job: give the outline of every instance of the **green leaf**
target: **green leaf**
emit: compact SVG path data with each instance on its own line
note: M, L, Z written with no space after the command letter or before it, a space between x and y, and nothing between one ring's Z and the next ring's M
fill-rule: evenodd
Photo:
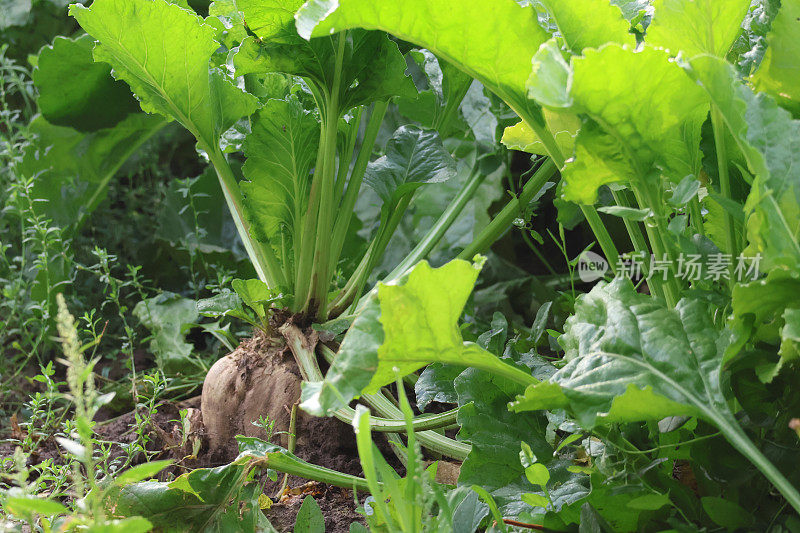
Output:
M581 126L581 120L575 115L568 112L562 112L545 109L543 115L548 129L554 136L559 147L564 154L572 154L575 146L575 139ZM521 121L515 125L505 128L501 142L509 149L540 155L547 155L546 148L534 131L526 123Z
M598 211L627 220L638 221L640 222L645 220L649 217L653 217L653 213L651 209L639 209L622 206L606 206L598 208Z
M541 0L542 4L555 22L562 37L568 49L577 54L581 53L584 48L598 48L607 43L612 42L634 46L636 42L635 38L629 31L630 24L623 18L621 9L607 0L575 0L566 2L557 0Z
M388 2L377 3L367 0L310 0L297 12L297 31L303 37L322 36L349 28L380 29L429 50L478 80L517 111L531 109L525 94L525 84L530 72L530 61L538 47L550 37L538 23L536 13L532 6L522 7L512 0L499 0L492 3L445 0L434 3L423 0L408 0L401 5Z
M188 529L213 532L235 532L274 531L258 505L258 496L262 491L256 482L247 482L247 475L258 456L249 452L242 454L232 463L214 468L199 468L184 474L169 483L151 481L122 485L114 485L103 492L103 503L110 516L118 518L139 515L150 521L158 530L177 531Z
M627 503L627 507L640 510L656 510L670 504L670 500L668 496L660 493L652 493L634 498Z
M583 57L572 57L570 82L561 90L570 92L568 99L558 98L563 102L569 102L569 111L588 115L595 123L585 123L577 138L574 160L567 163L563 171L565 183L565 199L586 204L595 203L598 187L607 183L633 181L638 184L652 178L654 172L662 173L676 183L688 175L698 175L701 162L699 144L701 127L708 113L707 98L701 89L662 51L646 48L637 52L611 43L599 50L587 49ZM550 96L556 89L543 92L548 83L540 79L530 86L532 97L543 99L544 104L551 105L555 102ZM552 55L540 56L536 58L546 63L539 72L560 71L564 68L546 66L560 59ZM638 79L637 84L630 84L630 79Z
M269 100L253 119L252 130L245 141L244 149L247 160L243 168L244 177L248 180L240 184L244 199L245 216L249 219L253 236L263 243L272 245L277 251L299 249L300 235L302 224L307 207L311 178L311 170L316 157L319 141L319 125L313 115L305 111L296 97L288 100ZM284 264L292 262L292 258L284 258Z
M618 278L609 284L601 282L578 301L574 315L567 320L561 342L565 349L566 364L546 382L531 386L510 408L515 411L567 406L584 428L592 428L599 424L659 419L670 415L696 415L713 421L730 416L720 383L722 357L730 336L717 331L712 322L709 305L696 300L684 299L673 310L651 297L636 292L630 280Z
M194 301L169 292L165 292L155 297L141 301L135 307L133 311L134 316L147 328L152 332L153 336L150 342L150 349L157 357L159 364L164 370L173 372L185 370L187 366L194 364L190 357L193 349L192 345L185 341L187 325L196 323L199 315Z
M800 67L797 62L797 58L800 53L800 0L783 0L777 16L773 22L771 30L767 37L768 47L760 67L752 79L757 90L769 92L783 105L790 109L796 117L800 114Z
M53 500L31 496L25 497L18 496L14 497L10 497L4 502L4 506L10 513L20 517L25 517L34 513L46 516L49 516L69 513L69 510L63 505Z
M756 177L745 206L746 228L749 245L745 252L752 256L762 254L761 268L768 271L774 268L797 269L800 265L800 230L790 222L800 215L800 204L798 200L800 184L794 175L794 168L800 164L799 143L794 132L800 131L800 122L791 119L790 115L765 94L755 95L739 81L733 68L721 59L701 56L692 60L689 72L705 90L720 112L727 127L745 159L750 170Z
M525 468L525 477L532 485L545 487L550 479L550 474L546 466L540 463L535 463Z
M746 252L752 256L762 254L762 269L767 271L776 268L795 270L800 267L800 228L793 221L800 217L800 183L794 170L800 166L800 121L793 120L788 112L780 107L766 94L755 95L738 80L732 68L721 59L699 57L692 61L690 73L696 78L720 111L729 130L744 156L750 170L756 177L745 205L747 235L749 243Z
M163 201L163 206L158 215L158 225L156 236L176 246L207 254L220 253L232 254L235 259L242 259L243 255L234 236L236 231L235 225L229 213L220 207L225 202L214 167L208 166L198 178L177 179L170 182Z
M800 356L797 349L797 310L798 304L796 295L800 293L800 275L795 271L773 270L765 279L735 285L732 294L732 302L735 319L735 328L744 337L739 342L747 341L751 338L776 345L780 345L778 352L779 357L770 368L762 368L758 375L763 382L771 382L780 372L785 364L797 361ZM725 360L738 356L738 350L731 349Z
M444 147L440 138L436 131L422 129L415 126L401 126L393 135L386 145L385 154L376 160L369 163L363 181L374 190L384 202L385 208L390 208L398 202L400 198L427 183L437 183L446 181L456 174L456 163Z
M682 207L689 203L697 194L701 185L699 181L693 176L686 176L675 188L672 196L669 200L669 204L674 207Z
M750 526L754 520L753 516L746 510L734 502L723 498L715 497L702 497L701 500L703 508L709 516L716 524L731 530Z
M325 519L319 506L312 496L306 496L301 505L296 518L294 529L294 533L325 533Z
M459 484L475 484L487 489L502 508L505 516L516 516L526 508L521 502L520 495L531 490L525 474L525 468L520 461L520 447L522 442L527 442L536 456L546 460L552 457L554 451L545 438L547 420L544 413L513 413L508 410L507 403L523 390L522 386L507 379L472 368L463 372L455 381L459 405L458 422L461 427L457 438L470 442L472 447L460 470Z
M329 414L348 403L363 392L371 393L396 380L397 376L404 376L434 362L490 369L494 372L528 382L534 381L530 373L510 366L475 344L463 341L458 325L458 321L482 266L482 262L475 264L460 260L455 260L434 270L424 261L419 263L403 278L390 284L380 284L373 290L341 344L340 349L323 382L304 386L302 409L319 416ZM443 286L447 288L447 298L441 298Z
M32 76L39 93L38 106L41 113L51 124L71 127L84 132L113 127L128 115L139 110L138 102L133 98L127 85L111 78L111 67L107 64L94 62L92 55L94 41L88 34L74 39L58 36L51 46L44 47L40 52Z
M750 7L750 0L655 0L653 4L655 13L647 31L646 42L651 45L667 49L674 55L681 51L688 59L701 54L709 54L724 58L740 34L742 22Z
M652 0L611 0L611 4L615 5L619 7L625 19L629 21L632 29L639 31L643 31L649 24L652 13Z
M234 60L237 65L246 66L248 71L281 72L303 77L319 88L327 90L333 88L336 72L337 41L326 36L308 41L299 36L295 27L295 13L303 4L303 0L237 0L250 30L259 38L258 43L253 37L244 40ZM397 96L413 97L417 94L413 82L405 74L405 61L396 44L382 33L357 30L348 33L346 47L341 69L341 83L345 90L341 98L341 108L346 109Z
M78 228L86 218L105 199L109 183L124 163L146 142L162 129L165 123L161 118L138 113L130 115L114 127L84 134L70 128L52 125L42 117L34 118L29 127L31 132L37 136L36 141L26 148L21 168L22 175L35 178L31 197L41 201L35 202L35 209L61 227Z
M277 294L267 286L264 282L259 279L249 279L247 280L235 279L230 283L233 289L244 304L255 311L259 318L264 319L271 304L277 300L280 295Z
M154 476L159 472L173 463L173 460L161 460L159 461L153 461L137 465L123 472L114 480L117 484L122 485L139 482L143 480Z
M440 363L434 363L425 367L415 385L416 400L418 408L423 412L432 401L443 403L457 403L457 396L454 387L453 382L464 370L464 366L448 365L444 365Z
M94 60L111 64L115 77L128 83L146 112L159 114L178 121L198 139L205 150L216 150L221 134L242 117L251 115L258 105L256 98L242 91L219 69L210 69L210 57L220 47L215 38L216 30L192 12L163 0L95 0L89 8L74 3L70 8L70 13L89 34L100 42L94 49Z
M521 500L525 503L533 507L547 507L550 503L548 499L544 496L540 494L534 493L526 493L521 495Z

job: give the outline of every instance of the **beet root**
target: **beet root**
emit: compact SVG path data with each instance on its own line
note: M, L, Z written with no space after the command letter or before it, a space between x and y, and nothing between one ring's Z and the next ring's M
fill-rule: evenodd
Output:
M274 433L289 431L291 408L300 398L302 378L293 357L285 348L282 339L271 339L262 334L257 335L245 341L235 350L215 363L206 376L203 387L201 405L202 417L210 452L217 457L229 457L236 454L236 443L234 437L238 435L266 438L265 430L252 423L262 417L274 422ZM272 439L285 447L288 442L288 435L283 434Z

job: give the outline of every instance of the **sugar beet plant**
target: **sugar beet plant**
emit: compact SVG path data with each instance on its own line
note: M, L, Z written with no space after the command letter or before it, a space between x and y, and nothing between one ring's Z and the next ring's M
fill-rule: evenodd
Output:
M779 6L738 1L574 2L538 2L524 9L512 2L461 5L447 2L405 2L402 7L349 0L308 2L298 13L298 31L307 38L353 27L383 30L427 49L478 79L516 111L522 121L505 132L507 145L545 155L562 171L561 196L580 205L617 277L579 298L559 340L565 356L556 362L502 361L460 337L457 323L479 267L457 262L435 271L419 264L403 285L380 285L362 308L324 382L306 400L303 407L319 414L389 382L392 372L411 373L432 362L466 365L490 372L499 397L510 398L507 428L514 433L507 463L497 457L498 438L481 434L479 416L486 416L485 399L463 388L480 383L468 370L455 379L462 435L473 447L461 469L460 482L491 487L505 510L559 528L589 516L592 506L613 529L636 529L669 507L678 510L670 522L692 528L704 521L724 527L772 528L786 509L800 510L798 479L788 466L798 453L797 435L790 428L799 400L790 383L795 375L795 316L800 178L794 168L798 79L788 60L799 32L796 1ZM735 457L743 456L769 481L777 499L737 500L749 491L730 477L713 488L719 462L691 442L723 436ZM624 274L617 246L592 220L601 187L609 193L598 209L623 219L633 253L639 257L650 295L637 291ZM688 256L728 259L717 278L687 279L681 262ZM605 448L586 469L563 465L563 448L584 438L583 451L591 455L592 439ZM697 489L675 473L690 458ZM745 257L760 264L762 275L741 276ZM453 296L441 303L435 288L446 282ZM615 487L626 511L608 508ZM773 24L767 36L752 30L768 20ZM548 438L545 426L572 434ZM675 439L681 433L692 436L686 445ZM512 451L521 446L522 466ZM608 468L610 456L624 464Z
M323 379L311 342L294 326L333 319L353 309L419 187L426 183L446 181L456 173L456 164L435 129L406 124L392 132L381 158L370 160L391 98L413 101L418 94L397 44L384 33L356 29L306 41L295 30L294 11L301 6L253 2L214 2L210 7L211 16L204 20L183 5L157 0L128 1L102 0L88 6L76 5L69 11L96 42L93 59L110 65L117 80L127 82L144 111L178 122L196 137L198 149L215 169L230 212L258 279L234 281L235 294L225 293L200 305L206 315L242 317L264 331L278 350L288 342L305 378L315 382ZM237 377L243 363L236 355L220 359L206 378L203 396L204 423L214 448L230 442L233 435L249 430L282 372L259 355L245 384ZM457 70L438 65L436 57L417 54L434 98L420 109L430 126L452 130L460 119L458 108L473 80ZM397 276L433 249L475 193L485 175L476 170L427 235L391 276ZM360 256L342 258L342 251L354 234L354 208L365 183L381 201L379 224ZM376 399L385 418L374 419L386 431L405 427L392 403L382 396ZM440 435L423 433L420 439L459 457L465 455L467 447ZM285 408L297 399L289 398L266 408L270 415L289 426ZM454 410L445 415L419 421L421 427L434 428L455 422ZM294 377L285 372L281 386L291 390ZM354 413L345 407L337 415L350 421ZM246 159L242 166L232 154L241 151ZM476 242L485 248L492 241L480 236Z
M229 209L259 279L235 282L235 291L202 303L205 313L245 318L266 332L273 352L288 345L304 377L301 409L393 435L411 430L420 446L461 461L459 485L475 486L501 530L509 519L557 530L651 530L744 529L784 531L800 527L800 475L797 471L799 398L794 386L800 349L800 173L800 80L797 75L800 5L796 0L592 0L516 2L313 0L305 3L264 0L216 1L205 20L183 4L157 0L96 0L89 6L73 5L70 12L94 41L93 58L129 86L144 111L179 123L196 137L198 149L216 171ZM584 218L610 267L607 278L577 300L561 332L544 333L549 307L544 305L524 338L511 335L503 316L496 316L491 331L469 342L459 322L485 260L481 257L523 211L557 180L558 209ZM536 168L520 192L454 260L437 269L423 261L473 196L484 174L477 168L411 253L374 289L368 286L419 186L451 178L457 165L441 140L458 127L458 108L474 78L520 118L502 137L506 147L535 154ZM240 368L255 368L230 355L215 365L205 381L203 416L212 439L232 430L223 426L243 416L240 403L269 396L260 386L281 373L268 365L241 384ZM379 225L361 251L344 253L356 229L353 211L367 184L381 201ZM412 419L388 395L386 387L402 377L415 385L420 408L434 399L458 408ZM394 101L414 102L413 123L395 128L380 159L371 158ZM421 47L414 56L430 89L418 96L398 45ZM714 275L687 277L686 257L715 266ZM313 321L328 339L346 330L341 344L320 343L307 327ZM626 234L612 237L599 213L620 219ZM635 286L628 277L632 259L642 269L643 283ZM372 418L349 407L355 399L381 415ZM438 429L458 423L458 439L446 438ZM383 491L372 478L370 489L384 501ZM323 377L318 356L331 365Z

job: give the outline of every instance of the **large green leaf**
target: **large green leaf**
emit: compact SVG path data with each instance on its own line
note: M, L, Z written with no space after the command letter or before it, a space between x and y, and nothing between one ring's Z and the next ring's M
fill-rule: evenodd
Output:
M751 339L768 343L779 348L775 359L763 363L757 370L759 377L766 382L772 381L787 363L795 363L800 356L797 350L797 315L800 304L797 297L800 292L800 274L796 271L774 270L764 279L737 285L733 289L733 308L737 328L745 334L744 340ZM729 357L734 357L738 353L730 353Z
M576 157L564 167L565 198L582 203L594 203L599 185L616 181L642 183L655 172L660 172L676 183L691 174L697 175L701 164L700 131L708 112L707 98L703 92L664 51L647 48L637 52L611 43L599 50L587 49L584 56L572 58L568 76L564 77L564 61L552 53L536 55L542 63L539 76L532 76L529 85L531 96L556 109L562 108L589 116L597 125L584 125L576 140Z
M199 468L181 475L171 482L147 481L120 486L113 485L103 493L103 502L111 517L143 516L160 531L170 532L189 531L218 532L275 532L261 510L258 501L261 489L258 483L248 480L247 476L257 462L264 459L260 454L245 452L231 463L214 468Z
M505 378L475 369L468 369L454 380L459 405L458 422L461 427L457 437L472 444L471 450L461 467L459 483L467 486L478 485L490 492L503 511L504 516L516 516L528 507L519 499L523 493L531 492L533 488L525 477L525 469L520 460L521 443L525 441L542 461L549 461L553 455L553 449L545 438L547 420L544 413L513 413L508 410L508 403L524 390L522 386Z
M522 7L512 0L499 0L492 2L463 2L456 0L411 0L401 3L360 0L310 0L297 12L297 31L305 38L327 35L332 32L357 27L382 30L427 49L480 81L520 113L529 112L531 104L526 97L525 83L530 73L530 61L537 49L549 36L538 23L536 13L532 6Z
M32 76L39 93L38 106L41 113L51 124L72 127L81 131L93 131L114 126L129 114L139 109L138 103L132 96L129 88L123 83L112 78L109 64L95 62L92 57L94 41L90 36L84 35L75 39L57 37L51 46L44 47L40 52Z
M584 48L597 48L607 43L613 42L635 46L636 42L635 38L629 31L630 24L626 21L620 8L606 0L574 0L570 1L552 0L540 0L555 23L568 49L576 53L581 53Z
M780 107L766 94L755 95L738 80L732 68L722 60L700 56L691 62L691 72L721 112L723 119L745 158L749 169L756 177L745 206L747 221L748 253L753 256L762 254L761 269L766 271L778 268L793 270L800 268L800 226L796 223L800 216L800 176L797 170L800 166L800 121L793 120L788 111Z
M311 177L311 169L315 160L319 139L319 126L315 117L304 110L300 102L295 97L287 100L269 100L253 119L252 130L245 142L244 149L247 160L243 168L244 177L248 180L240 184L244 199L245 214L251 222L251 231L256 239L281 249L292 250L293 243L298 243L303 219L307 206ZM289 262L293 258L282 258Z
M438 133L432 130L424 130L415 126L401 126L393 135L386 145L385 154L376 160L369 163L365 173L364 180L379 196L387 206L393 205L402 197L427 183L436 183L448 180L456 174L456 163L444 147Z
M237 70L243 66L247 71L280 72L304 77L321 89L331 91L337 78L337 57L338 39L326 36L308 41L299 36L295 27L294 13L303 5L303 0L238 0L238 5L243 13L247 26L259 39L249 38L244 40L236 56ZM396 96L413 97L416 93L413 83L405 74L405 62L395 43L382 33L357 30L347 33L344 52L341 64L340 83L344 90L340 102L341 110Z
M133 153L165 126L165 121L160 117L136 113L129 116L112 128L104 129L85 134L70 128L52 125L42 117L34 118L29 127L31 132L36 135L36 141L26 149L20 171L27 177L35 178L32 195L36 200L35 209L61 227L77 228L106 196L109 182Z
M433 268L425 261L418 264L401 280L388 284L379 284L373 291L351 326L323 382L304 386L303 409L317 415L326 415L347 404L362 393L374 393L384 386L432 362L437 362L490 369L500 374L519 374L533 381L527 372L512 367L473 343L464 342L458 327L458 321L483 263L474 264L460 260L455 260L439 268Z
M198 139L205 150L216 150L219 136L242 117L252 114L257 106L256 98L242 91L219 69L210 69L209 60L220 44L214 39L217 31L192 12L163 0L95 0L89 8L76 4L70 6L70 12L87 32L99 42L94 51L95 60L110 63L116 77L128 83L145 111L159 114L178 121Z
M800 54L800 0L782 0L780 10L772 25L771 31L767 37L768 46L762 64L753 79L754 84L758 90L763 90L768 92L793 111L796 116L800 115L800 66L797 59Z
M721 384L721 364L730 336L717 330L712 322L710 305L697 300L683 299L673 310L648 295L637 293L629 279L618 278L609 284L602 282L578 300L574 315L567 320L561 342L565 350L566 365L545 382L530 386L510 408L515 411L537 409L568 408L582 426L588 428L607 423L658 419L673 415L698 415L713 421L727 420L730 416Z
M647 30L646 42L651 45L667 49L674 55L681 51L688 58L703 54L708 54L725 57L739 35L742 22L750 7L750 0L657 0L653 3L655 12L652 21Z
M702 55L692 60L689 72L695 77L717 107L727 127L755 177L745 208L747 220L748 253L755 256L760 270L769 272L765 279L738 284L733 288L733 309L738 329L744 332L744 340L751 338L777 345L784 342L779 333L785 323L784 315L788 309L797 307L796 294L800 287L796 278L800 262L800 228L797 223L800 212L800 176L797 169L800 164L799 123L765 94L756 95L738 79L732 66L721 59ZM766 381L771 381L787 361L795 359L794 343L789 337L780 351L780 359L773 361L770 368L760 367L759 376Z

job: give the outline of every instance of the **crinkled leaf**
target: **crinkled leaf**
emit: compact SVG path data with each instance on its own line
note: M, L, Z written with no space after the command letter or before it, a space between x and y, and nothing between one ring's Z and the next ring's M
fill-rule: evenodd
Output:
M262 72L282 72L303 77L324 88L332 88L336 74L336 56L338 40L325 37L307 41L299 36L295 27L295 13L303 4L303 0L238 0L238 4L244 15L248 28L258 37L258 41L251 37L243 41L241 48L234 61L238 68L245 63L248 71L258 70ZM405 74L405 62L395 43L382 33L356 30L348 33L341 73L341 83L345 89L340 101L341 108L345 109L396 96L413 97L416 93L413 83Z
M44 202L35 202L35 209L61 227L77 227L100 203L106 196L109 182L129 157L148 140L165 126L162 118L138 113L130 115L114 127L84 134L70 128L52 125L42 117L35 118L30 125L30 131L37 135L36 141L27 147L21 167L22 175L35 178L32 197Z
M637 293L629 279L618 278L609 284L601 282L578 301L574 315L567 320L561 342L565 349L566 365L545 382L530 386L510 408L515 411L567 407L583 427L592 428L599 424L626 421L657 420L670 415L696 415L712 420L730 416L721 387L721 364L730 336L715 329L708 303L683 298L673 310L649 296Z
M757 89L766 91L775 97L784 105L791 109L796 116L800 115L800 66L797 59L800 54L800 0L782 0L780 11L772 24L772 28L767 37L768 47L760 67L754 76L753 83Z
M583 57L572 57L570 81L568 85L570 110L590 116L597 124L591 127L584 126L578 135L574 160L568 163L563 170L566 199L582 203L594 203L599 185L612 182L650 179L653 172L660 171L676 183L689 174L697 175L701 164L700 131L708 112L706 95L663 51L646 48L638 52L611 43L599 50L587 49ZM531 96L538 97L543 81L539 80L531 89Z
M51 124L72 127L81 131L92 131L113 127L129 114L139 109L137 101L133 98L127 85L111 78L111 67L104 63L95 62L92 57L94 41L90 36L84 35L74 39L57 37L51 46L43 47L39 54L36 67L31 75L39 92L38 105L40 112Z
M570 154L574 153L575 139L581 126L581 120L573 113L545 109L543 113L545 121L563 154ZM502 142L507 148L539 155L547 155L546 148L534 131L524 122L519 123L504 130Z
M246 476L255 457L253 453L245 453L229 464L214 468L199 468L183 474L170 483L151 481L122 485L114 485L103 492L103 503L111 517L123 517L138 515L147 519L160 531L183 531L187 529L211 532L265 532L274 531L258 505L258 497L262 492L257 482L246 482Z
M387 143L385 154L376 160L369 163L364 178L365 183L376 191L387 207L393 205L402 197L424 184L442 182L448 180L456 173L456 163L444 147L440 138L436 131L422 129L415 126L401 126Z
M653 4L654 8L654 16L647 30L646 42L651 45L665 48L675 55L679 52L690 58L702 54L709 54L724 58L739 35L742 22L750 7L750 0L655 0Z
M403 278L391 284L380 284L374 289L344 339L337 355L323 382L304 386L302 409L317 415L328 414L345 405L363 392L371 393L396 380L397 376L407 375L432 362L438 362L457 365L504 369L507 365L492 354L469 342L464 342L458 327L458 321L483 263L474 264L461 260L455 260L434 270L424 261L418 264Z
M537 456L546 460L552 457L553 450L544 437L548 421L543 413L512 413L508 411L507 403L522 391L523 387L504 378L475 369L467 369L455 381L459 405L458 422L461 427L457 438L471 443L472 447L469 455L462 465L459 478L459 485L478 485L489 491L503 511L504 516L516 516L527 507L520 499L520 495L532 489L525 476L525 469L521 463L519 453L521 442L527 442Z
M288 100L269 100L253 119L252 130L245 142L244 149L247 160L243 168L244 175L247 180L240 185L244 198L245 213L251 224L251 231L256 239L279 250L292 250L292 243L299 242L298 233L302 228L302 222L307 206L311 177L311 170L316 156L319 139L319 125L313 115L306 112L296 97ZM288 263L294 258L283 258Z
M701 56L691 62L691 72L721 112L723 119L746 160L749 168L756 178L745 206L749 255L762 254L762 271L777 268L795 270L800 267L800 227L796 222L800 216L800 182L796 169L800 167L800 122L791 118L789 112L780 107L766 94L755 95L738 80L732 68L721 60Z
M624 18L620 8L607 0L574 0L570 1L554 0L540 0L556 24L561 35L568 49L575 53L581 53L584 48L597 48L610 42L635 46L635 38L629 31L630 24Z
M87 32L99 42L94 51L95 60L108 63L112 66L115 77L128 83L145 111L177 120L197 137L207 150L215 149L221 134L242 117L251 115L257 107L257 98L242 91L218 68L210 69L210 57L220 47L215 38L216 30L192 12L163 0L95 0L89 8L74 3L70 8L70 12Z
M517 110L531 108L526 96L525 84L530 72L530 61L540 44L548 39L548 35L538 23L536 11L530 6L522 7L513 0L500 0L492 2L463 2L456 0L444 0L433 2L422 0L410 0L402 3L382 2L378 3L370 0L310 0L297 12L297 30L304 39L354 27L382 30L427 49L475 78Z
M450 403L457 403L457 396L454 387L454 381L464 370L464 366L448 365L444 365L440 363L433 363L425 368L415 384L415 390L417 407L423 412L431 402Z

